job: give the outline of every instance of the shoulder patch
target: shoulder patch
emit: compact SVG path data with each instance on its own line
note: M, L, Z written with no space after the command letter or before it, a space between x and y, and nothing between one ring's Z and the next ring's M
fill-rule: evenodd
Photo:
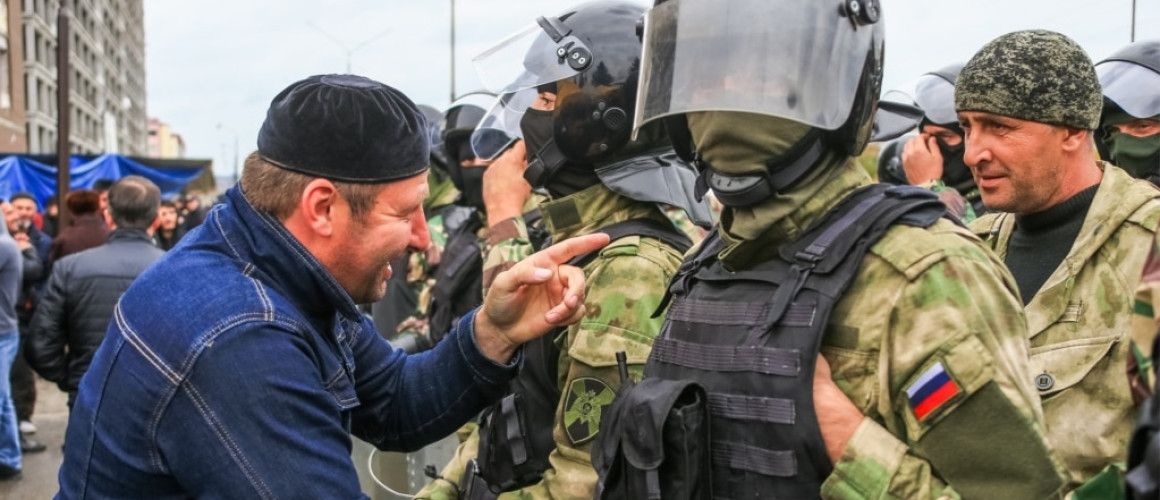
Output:
M573 445L580 445L590 441L596 437L600 425L602 413L612 402L615 396L615 391L606 383L599 379L588 377L579 377L570 382L567 393L563 418L566 434Z
M911 406L917 420L922 420L963 392L959 385L949 376L941 361L928 368L915 382L905 389Z

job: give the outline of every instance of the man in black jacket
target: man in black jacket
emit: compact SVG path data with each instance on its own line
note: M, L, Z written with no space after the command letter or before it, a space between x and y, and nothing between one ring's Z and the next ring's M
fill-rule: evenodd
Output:
M35 371L68 393L68 406L72 407L81 378L87 370L93 355L103 339L118 300L122 294L138 276L165 252L152 244L152 232L157 228L160 193L158 187L146 178L129 175L115 183L108 191L109 210L116 227L104 245L66 257L55 263L44 297L33 319L30 342L26 349L26 356Z

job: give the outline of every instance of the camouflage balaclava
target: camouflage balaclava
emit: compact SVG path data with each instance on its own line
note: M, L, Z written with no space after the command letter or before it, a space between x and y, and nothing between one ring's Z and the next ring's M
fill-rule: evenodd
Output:
M973 56L960 73L955 88L956 111L980 111L1049 124L1091 130L1098 128L1103 102L1102 90L1091 59L1077 43L1062 34L1044 30L1026 30L1003 35L988 43Z

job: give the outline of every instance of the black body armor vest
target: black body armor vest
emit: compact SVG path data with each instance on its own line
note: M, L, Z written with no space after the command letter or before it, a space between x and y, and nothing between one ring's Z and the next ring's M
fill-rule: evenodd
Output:
M623 414L611 415L610 432L600 437L600 498L818 499L821 485L832 470L814 410L812 385L816 359L832 309L853 280L869 248L896 222L926 228L945 214L945 207L932 192L914 187L877 184L856 191L795 242L769 250L771 258L748 269L730 271L716 258L725 245L716 232L710 234L696 255L686 260L672 281L662 309L671 301L666 320L645 367L645 377L696 382L707 392L708 433L687 430L686 441L708 435L708 445L684 446L703 454L698 457L664 457L665 462L633 463L679 441L665 435L672 427L640 429L649 419L632 418L629 404ZM633 392L662 390L657 385L643 383L619 393L618 399L655 400ZM664 477L667 470L706 471L704 479ZM685 491L671 491L672 485L684 485ZM691 461L707 459L707 468Z
M561 396L558 377L559 351L557 338L565 331L561 328L524 344L524 361L520 372L511 383L509 394L481 414L479 430L478 473L486 482L490 490L496 494L536 484L550 465L548 457L555 444L553 437L556 410ZM650 237L661 241L683 253L692 245L691 240L670 222L650 219L632 219L610 225L599 231L608 234L611 241L634 235ZM599 255L599 250L575 258L568 264L583 268Z

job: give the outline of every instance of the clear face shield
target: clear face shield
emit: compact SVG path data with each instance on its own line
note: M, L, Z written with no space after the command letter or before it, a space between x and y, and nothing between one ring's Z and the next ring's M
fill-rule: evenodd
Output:
M501 95L490 107L479 124L471 134L471 146L477 158L486 161L491 161L500 155L517 140L522 139L522 132L520 126L520 122L525 112L534 102L538 97L538 91L533 87L513 93Z
M1145 67L1130 62L1114 60L1102 62L1095 66L1098 77L1103 89L1103 94L1128 114L1137 118L1148 118L1160 115L1160 74Z
M634 127L638 129L654 119L696 111L732 111L756 113L785 118L825 130L836 130L845 123L856 97L867 54L883 29L876 1L848 2L841 5L857 5L859 9L839 11L839 3L784 0L670 0L654 7L645 15L641 77Z
M933 124L945 126L957 123L957 114L954 107L954 86L943 77L933 74L926 74L896 89L889 91L882 96L874 118L874 129L870 141L875 142L891 140L901 136L919 127L924 117Z
M481 53L472 59L478 75L485 88L500 94L508 94L572 77L585 70L592 63L592 53L582 40L572 35L564 20L554 17L539 17L535 23L522 29Z

